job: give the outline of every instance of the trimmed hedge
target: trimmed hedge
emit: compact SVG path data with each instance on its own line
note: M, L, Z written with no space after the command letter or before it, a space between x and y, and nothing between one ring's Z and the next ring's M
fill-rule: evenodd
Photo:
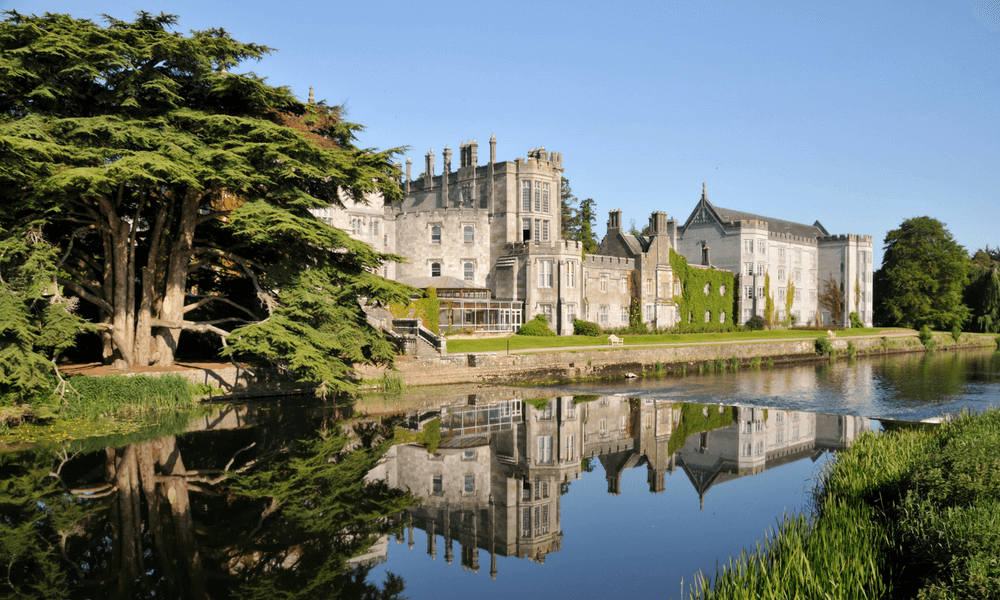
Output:
M578 319L574 319L574 335L591 336L600 336L602 332L601 328L595 323Z
M543 314L538 314L530 321L521 326L516 333L517 335L534 336L556 336L555 332L550 329L547 319Z

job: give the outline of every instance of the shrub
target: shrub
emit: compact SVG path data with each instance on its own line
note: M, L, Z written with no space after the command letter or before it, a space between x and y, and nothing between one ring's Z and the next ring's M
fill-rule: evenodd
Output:
M850 359L854 359L856 357L857 349L853 341L848 341L847 347L847 351Z
M857 312L850 312L849 316L852 328L864 328L864 325L859 316Z
M1000 336L997 336L995 339L996 346L998 351L1000 351Z
M746 322L745 327L750 330L755 331L760 331L765 329L766 325L765 321L762 317L758 315L754 315Z
M951 336L957 344L960 340L962 332L960 326L956 324L952 329Z
M833 349L831 343L825 338L817 338L815 341L815 350L818 354L823 355L828 355L832 354Z
M542 314L538 314L530 321L521 326L516 333L519 335L532 336L555 336L556 334L549 327L546 317Z
M602 332L600 327L595 323L578 319L574 319L574 334L584 336L600 336Z
M932 338L932 333L930 328L928 325L924 325L919 331L918 338L926 347Z

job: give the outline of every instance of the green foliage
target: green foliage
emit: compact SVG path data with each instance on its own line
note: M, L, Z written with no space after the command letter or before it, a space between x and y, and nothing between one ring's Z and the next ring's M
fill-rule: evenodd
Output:
M149 412L190 408L195 402L194 385L180 375L145 376L108 375L104 376L78 376L70 379L72 390L67 393L62 416L68 418L95 418L113 415L127 417Z
M733 407L727 406L708 405L687 403L680 403L676 406L680 409L680 417L675 428L671 433L668 443L667 456L672 455L686 443L687 438L694 434L714 430L731 425L736 417Z
M814 344L816 353L822 355L831 355L833 351L832 343L826 338L817 338Z
M792 308L794 301L795 287L792 281L792 278L789 274L785 303L785 313L786 317L785 322L785 326L794 326L796 323L796 319L792 312Z
M963 247L955 242L941 221L926 216L906 220L896 229L886 233L882 266L875 276L875 308L880 324L918 328L928 325L937 329L949 330L955 325L961 325L970 319L970 309L963 304L962 295L970 273L971 262Z
M175 33L176 16L141 12L133 23L107 18L107 26L63 15L26 16L8 12L0 25L0 90L0 197L0 242L11 239L15 224L30 223L56 245L57 282L92 307L114 352L113 358L126 364L169 364L192 331L229 340L230 352L275 363L301 379L337 389L350 389L351 363L392 360L393 347L367 324L358 298L373 304L404 300L409 289L371 274L385 261L399 258L379 253L315 218L308 209L342 205L341 194L361 201L366 193L381 193L390 202L400 197L391 151L381 152L354 146L358 125L343 121L341 108L299 102L287 88L271 86L253 73L238 73L239 64L268 55L270 48L235 41L223 29ZM185 312L184 302L198 285L199 309Z
M555 332L550 329L546 317L542 314L538 314L530 321L521 326L516 333L519 335L527 336L550 337L556 336Z
M769 327L775 323L775 311L774 300L771 293L770 286L770 277L768 271L765 275L764 295L765 293L765 314L764 319L767 326Z
M279 508L263 523L266 527L245 546L245 553L264 552L262 560L248 561L249 566L242 576L244 585L235 596L243 598L274 599L338 597L350 573L346 566L347 559L365 552L377 538L394 530L387 517L417 503L409 493L390 488L383 482L366 482L365 475L378 464L392 442L381 424L358 424L350 434L341 428L320 432L320 438L297 443L288 461L269 463L259 470L231 477L230 491L241 497L261 500ZM309 546L309 552L303 553L293 569L276 568L284 549Z
M388 371L383 372L378 384L379 390L382 394L401 394L404 388L404 383L402 375L397 371Z
M851 328L864 328L864 324L861 319L858 313L852 311L849 315L850 322L851 324Z
M678 312L682 317L677 332L690 333L705 331L730 331L735 329L736 315L734 307L734 298L738 298L739 290L732 273L720 270L695 268L688 265L686 258L670 249L670 261L674 277L680 279L682 286L682 295L674 297ZM707 323L704 318L706 311L710 315ZM703 292L707 283L710 293Z
M848 355L851 360L855 359L857 352L857 348L853 341L848 341L847 348Z
M960 326L956 324L952 329L951 334L952 339L955 343L959 343L962 334L962 330Z
M0 453L0 567L4 572L6 585L0 588L11 591L10 598L66 598L71 597L59 547L49 540L58 540L61 534L70 535L87 516L103 507L97 503L73 501L68 497L64 486L58 478L49 476L59 458L53 454L44 452Z
M970 282L965 291L964 295L966 304L972 311L972 322L979 331L985 333L1000 333L1000 264L980 250L976 255L979 259L971 270Z
M574 335L587 336L600 336L602 332L601 328L595 323L585 321L578 319L574 319Z
M919 329L918 337L921 343L926 347L932 339L933 335L930 326L925 325Z
M432 287L428 287L425 292L423 298L417 302L418 311L424 322L424 326L435 334L439 334L440 326L440 302L437 297L436 288Z
M758 315L754 315L746 322L744 326L748 329L754 331L760 331L766 329L766 322L764 318Z
M86 324L75 314L76 300L56 295L52 283L58 272L56 266L57 258L55 248L47 243L37 228L6 230L0 229L0 407L15 404L43 404L49 402L49 396L56 391L55 361L61 352L73 345L78 334L87 330Z

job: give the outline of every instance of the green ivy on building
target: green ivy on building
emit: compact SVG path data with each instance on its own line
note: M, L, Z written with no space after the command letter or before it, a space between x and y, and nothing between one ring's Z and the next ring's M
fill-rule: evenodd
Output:
M688 265L686 258L670 249L670 261L674 277L681 282L682 295L674 297L680 319L678 329L682 332L710 332L729 331L736 328L735 322L738 293L738 287L733 273L724 270L694 268ZM706 311L709 315L708 323L705 320Z

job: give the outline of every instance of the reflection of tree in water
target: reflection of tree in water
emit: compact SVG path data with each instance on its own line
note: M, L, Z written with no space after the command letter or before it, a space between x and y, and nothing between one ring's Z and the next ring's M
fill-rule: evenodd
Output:
M988 373L996 373L998 366L997 355L993 354L985 356L967 355L960 353L939 353L929 352L915 354L895 356L883 363L881 384L894 390L896 398L901 399L928 402L947 400L953 396L961 394L966 383L978 379L989 379Z
M0 596L31 597L251 597L290 598L310 596L349 598L397 597L404 587L402 579L391 575L382 587L366 582L368 568L350 569L347 560L365 551L378 536L390 533L387 516L412 504L414 499L381 483L365 484L364 476L384 455L393 426L383 422L331 429L307 441L273 440L268 444L245 446L246 431L202 433L198 436L231 437L229 443L212 440L204 451L173 436L80 456L61 456L48 452L0 455ZM193 468L181 457L183 448L188 458L205 468Z

